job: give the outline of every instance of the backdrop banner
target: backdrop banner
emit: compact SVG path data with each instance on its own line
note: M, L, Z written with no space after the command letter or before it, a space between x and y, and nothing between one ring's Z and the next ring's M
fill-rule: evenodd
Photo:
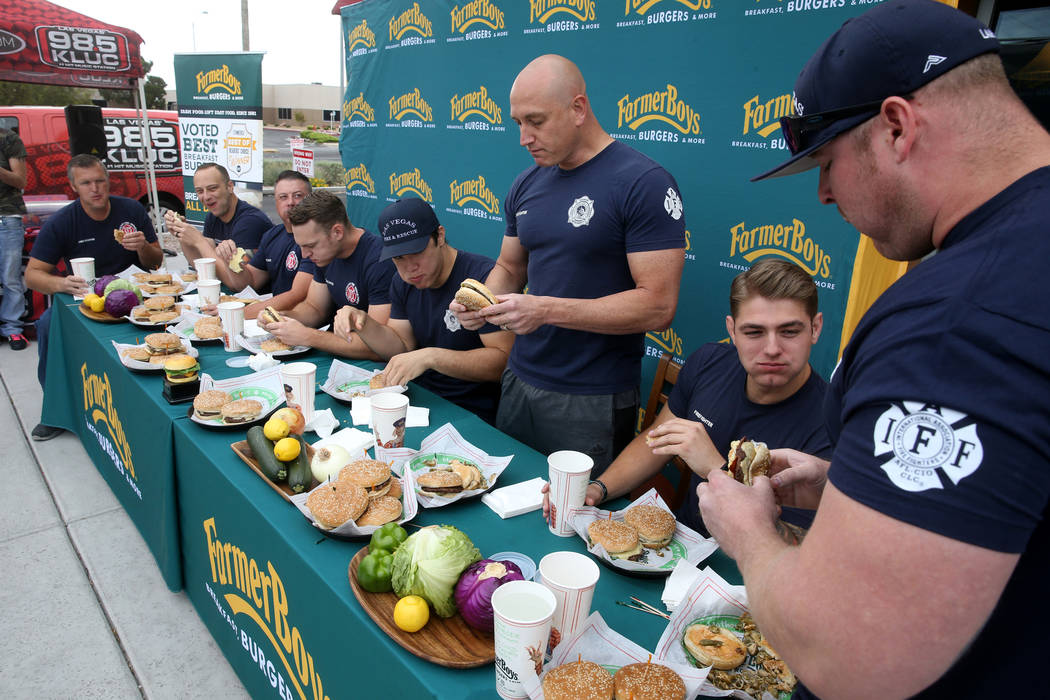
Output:
M378 213L389 202L406 195L421 196L434 206L453 246L497 257L505 226L504 197L517 174L532 164L509 113L509 91L515 75L532 59L546 53L562 54L580 65L597 119L612 136L656 159L676 177L683 198L688 231L685 266L676 318L669 330L647 334L642 386L645 394L660 352L669 351L682 360L703 343L727 339L728 288L733 277L764 255L780 256L802 265L819 285L824 334L811 356L814 367L827 378L834 366L859 235L835 210L816 201L816 174L755 183L748 179L788 157L778 118L792 113L792 85L806 59L843 21L876 3L863 0L503 0L446 1L371 0L342 8L348 82L340 143L350 220L374 231Z
M193 175L200 164L212 162L225 166L237 187L261 191L263 179L263 144L261 53L248 52L225 54L176 54L174 58L179 124L182 141L182 161L187 219L202 223L207 212L197 200L193 184Z

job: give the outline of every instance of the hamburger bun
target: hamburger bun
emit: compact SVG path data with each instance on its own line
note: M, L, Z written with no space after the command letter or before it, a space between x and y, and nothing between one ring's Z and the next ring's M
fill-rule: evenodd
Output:
M172 276L170 273L152 272L147 275L146 282L153 285L159 285L170 284L172 281Z
M655 505L640 505L628 509L624 515L624 522L637 531L639 542L645 547L653 549L661 549L669 545L674 534L676 525L676 521L673 515L667 511Z
M176 283L165 284L156 286L153 293L162 294L173 294L177 295L183 293L183 285Z
M385 495L370 500L367 509L359 518L355 518L355 523L358 527L373 526L380 526L386 523L398 520L402 513L402 504L398 499Z
M193 405L195 415L202 420L211 420L220 417L222 406L230 402L232 399L226 392L218 390L208 390L200 393L194 398Z
M365 489L371 499L386 495L390 488L392 471L387 463L369 459L352 461L341 469L338 476L338 480L355 484Z
M151 315L151 311L143 305L141 305L133 308L131 312L131 319L139 321L149 321Z
M368 506L369 500L364 489L357 485L336 480L326 482L312 491L307 497L306 504L318 524L327 529L335 528L350 520L355 520L363 514Z
M580 661L563 664L548 671L541 682L545 700L609 700L613 699L614 685L613 679L605 669L592 661Z
M258 322L265 324L280 322L284 320L283 316L275 309L271 306L267 306L258 314L257 321Z
M455 472L450 470L434 469L418 474L416 480L421 492L425 495L449 497L464 490L462 477Z
M461 286L454 296L454 300L464 306L470 311L476 311L498 303L498 301L493 293L482 283L471 278L467 278L461 282Z
M596 519L588 527L588 535L591 542L602 546L612 559L625 559L634 560L641 557L643 550L636 530L622 522L609 519Z
M253 399L239 399L223 405L220 410L221 415L224 423L229 424L249 423L259 417L263 409L262 403Z
M150 323L157 324L163 323L174 320L179 316L179 312L174 309L156 312L148 314L148 319Z
M142 306L151 311L164 311L173 309L175 300L172 296L156 296L145 299Z
M749 440L746 436L738 440L732 441L727 460L728 468L731 475L738 481L752 486L755 477L768 475L771 464L769 451L766 443Z
M167 354L150 355L148 362L153 365L162 365L172 359L186 357L190 357L186 352L178 352Z
M122 356L131 360L143 362L149 362L150 358L149 350L145 347L131 347L122 351Z
M716 626L702 623L694 623L686 627L683 638L683 645L700 667L711 666L720 670L729 670L739 666L747 659L747 650L742 642L733 633Z
M199 369L199 365L196 359L188 355L171 356L164 364L164 370L168 381L173 384L184 383L194 381L197 377Z
M124 232L120 229L114 229L114 239L120 244L122 244L124 236Z
M223 333L221 321L216 317L207 317L194 322L193 331L199 340L207 340L221 338Z
M179 273L179 275L183 282L197 281L197 272L193 270L188 270L183 272Z
M452 471L461 477L464 491L474 490L483 486L484 482L482 475L478 467L473 464L463 462L457 459L453 459L449 464Z
M264 352L277 352L290 350L293 348L276 338L270 338L260 343L260 349Z
M145 337L145 343L151 355L160 355L180 353L184 351L180 337L176 334L164 332L150 334Z
M369 389L373 389L384 388L388 386L384 372L379 372L371 376L369 383Z
M403 494L403 488L399 477L395 474L391 472L391 478L390 487L386 495L393 498L400 500Z
M680 676L669 668L658 663L634 663L620 668L613 677L615 693L615 700L684 700L686 688Z

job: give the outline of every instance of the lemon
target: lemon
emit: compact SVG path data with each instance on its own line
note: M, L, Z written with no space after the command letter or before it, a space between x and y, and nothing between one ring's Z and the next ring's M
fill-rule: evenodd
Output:
M85 296L84 301L85 305L91 310L95 312L103 312L105 302L104 298L92 293Z
M298 440L294 438L286 437L277 441L274 447L274 453L278 460L285 462L294 460L299 456L301 448Z
M264 433L265 437L272 441L277 441L288 436L289 432L289 427L287 423L279 418L271 418L264 424Z
M393 616L395 624L401 629L408 632L416 632L426 625L430 616L428 604L422 597L414 595L409 595L399 600L395 606Z

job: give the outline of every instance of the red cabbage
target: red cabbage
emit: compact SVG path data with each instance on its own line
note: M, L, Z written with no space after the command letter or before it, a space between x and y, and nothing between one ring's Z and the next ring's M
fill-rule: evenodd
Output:
M105 291L107 284L119 278L114 275L105 275L97 279L94 286L94 293L99 296L105 296Z
M124 289L111 291L105 298L104 307L106 313L118 318L128 315L133 307L135 307L140 302L134 292Z
M510 581L525 580L519 566L510 561L497 561L489 559L482 559L472 564L464 571L456 585L454 595L456 604L464 620L475 629L493 631L494 626L491 599L493 592L501 585Z

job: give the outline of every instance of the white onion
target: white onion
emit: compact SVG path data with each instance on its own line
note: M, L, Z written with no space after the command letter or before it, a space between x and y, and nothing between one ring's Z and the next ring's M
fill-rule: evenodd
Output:
M320 482L337 477L340 470L352 460L348 451L341 446L333 444L317 449L311 462L311 470L315 479Z

